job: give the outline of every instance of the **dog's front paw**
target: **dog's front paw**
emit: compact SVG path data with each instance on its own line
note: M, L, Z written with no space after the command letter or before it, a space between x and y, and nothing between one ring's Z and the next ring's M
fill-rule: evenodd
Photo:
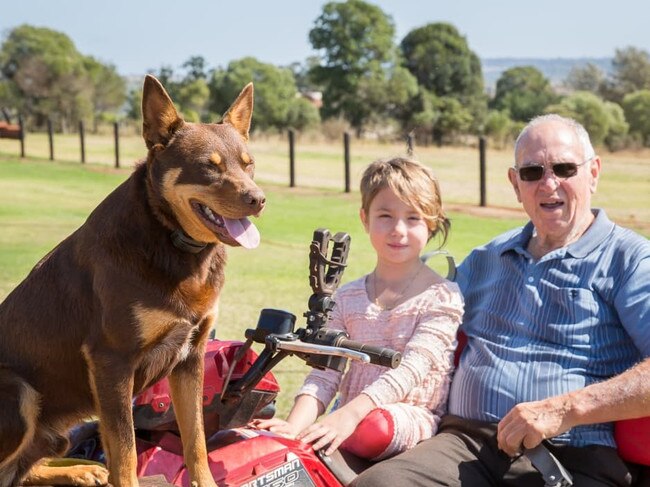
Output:
M84 464L74 463L80 461L76 459L55 459L46 464L41 464L34 467L23 480L23 485L42 486L55 486L59 485L85 487L97 487L107 485L109 476L108 470L102 465L88 462Z
M78 465L74 467L74 473L70 471L72 485L80 487L96 487L108 485L109 473L106 468L99 465Z
M207 478L202 481L196 481L196 480L191 482L191 487L217 487L216 483L211 476L210 478Z

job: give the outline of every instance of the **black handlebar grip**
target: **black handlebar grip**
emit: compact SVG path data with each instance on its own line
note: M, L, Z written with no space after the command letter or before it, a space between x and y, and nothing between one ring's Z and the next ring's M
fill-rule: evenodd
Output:
M374 364L389 367L394 369L398 367L401 362L402 357L401 353L388 348L373 346L344 338L340 338L335 345L335 346L365 353L370 357L370 362Z

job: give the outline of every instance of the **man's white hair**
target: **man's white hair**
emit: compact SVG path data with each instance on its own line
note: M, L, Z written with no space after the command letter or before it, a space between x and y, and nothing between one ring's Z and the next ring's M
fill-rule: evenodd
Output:
M572 118L562 116L558 114L553 113L538 116L533 118L522 130L515 141L514 153L516 159L520 146L522 140L530 129L547 122L558 122L563 124L572 130L573 130L582 147L585 158L587 159L595 157L595 151L590 140L589 134L581 124Z

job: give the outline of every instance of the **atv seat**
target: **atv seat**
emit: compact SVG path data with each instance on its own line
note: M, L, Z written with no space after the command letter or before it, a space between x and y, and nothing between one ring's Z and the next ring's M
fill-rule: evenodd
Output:
M350 485L353 480L362 472L371 466L375 463L369 460L358 457L346 450L338 449L330 455L325 455L322 449L316 452L318 456L321 460L339 481L344 487Z

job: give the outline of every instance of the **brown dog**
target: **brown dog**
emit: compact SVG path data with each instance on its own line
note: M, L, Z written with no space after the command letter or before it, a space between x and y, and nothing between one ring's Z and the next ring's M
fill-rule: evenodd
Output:
M246 86L218 125L184 123L163 87L154 77L146 76L143 95L143 137L149 150L146 161L138 165L133 174L97 207L82 226L46 256L0 306L0 487L14 486L21 483L96 485L109 481L117 487L137 485L135 442L131 407L133 395L164 376L169 376L173 404L184 447L184 457L192 479L200 486L215 486L208 467L202 415L202 389L205 343L214 321L218 296L224 281L225 245L256 247L260 235L245 217L261 213L266 197L253 181L254 161L246 146L253 107L253 85ZM110 479L101 467L39 467L40 460L65 453L69 427L93 414L99 417L103 446L107 455Z

